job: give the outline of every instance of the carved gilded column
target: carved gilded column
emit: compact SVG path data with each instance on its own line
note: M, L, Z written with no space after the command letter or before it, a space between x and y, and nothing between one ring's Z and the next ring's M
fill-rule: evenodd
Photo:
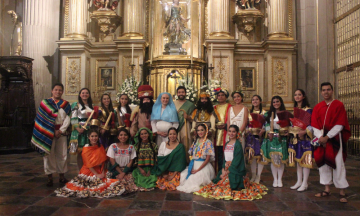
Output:
M270 0L272 1L268 1L268 12L269 20L268 35L269 39L275 39L288 38L288 32L287 28L288 24L287 22L288 12L288 0Z
M124 0L124 15L123 22L124 32L122 36L125 37L143 37L145 28L144 26L145 18L145 5L143 0Z
M88 7L87 0L69 0L69 10L68 33L65 37L72 38L76 38L83 39L87 38L87 26L88 10L87 12Z
M230 34L230 0L211 0L208 2L210 11L209 16L209 22L210 26L209 31L209 36L212 37L231 37Z
M51 87L53 78L57 79L58 73L58 66L56 63L57 49L57 45L55 42L58 38L59 34L60 0L23 0L23 56L29 57L34 59L33 64L33 72L32 76L34 88L35 103L38 107L42 99L47 98L51 96Z

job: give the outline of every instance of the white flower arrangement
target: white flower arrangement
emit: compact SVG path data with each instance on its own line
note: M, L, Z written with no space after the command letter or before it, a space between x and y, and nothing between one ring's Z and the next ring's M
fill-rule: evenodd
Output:
M198 93L197 95L198 90L195 88L191 78L190 79L187 75L185 78L186 79L180 79L179 82L179 86L184 86L186 89L186 99L190 101L195 103L197 100ZM179 97L175 96L175 99L178 100L178 98Z
M139 98L138 100L137 91L138 88L141 84L141 82L134 79L136 78L132 76L125 79L125 80L120 87L120 89L116 96L116 100L119 104L120 97L122 94L126 94L129 98L129 103L135 104L139 104L140 102Z
M206 93L210 94L210 100L214 103L216 104L217 102L216 95L214 90L217 88L221 87L221 82L219 80L215 80L209 79L209 80L207 83L205 80L205 85L200 88L202 89L206 89Z

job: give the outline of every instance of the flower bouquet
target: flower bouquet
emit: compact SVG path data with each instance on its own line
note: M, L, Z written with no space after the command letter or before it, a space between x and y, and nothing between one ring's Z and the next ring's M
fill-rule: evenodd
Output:
M186 89L186 99L190 101L191 102L196 103L198 95L197 92L198 92L197 88L196 90L192 81L192 79L187 76L186 77L185 79L180 79L179 82L179 86L184 86ZM176 100L178 100L177 94L175 97Z
M213 104L216 104L217 102L215 89L219 88L220 86L221 88L221 82L219 80L215 80L209 79L209 80L207 83L205 80L205 85L200 88L202 89L206 89L206 94L207 92L210 96L210 98Z
M116 100L119 104L120 97L122 94L126 94L129 98L129 103L138 105L140 102L139 98L138 100L137 91L138 88L141 84L141 82L135 80L135 77L131 76L126 79L125 80L120 87L120 89L116 96Z

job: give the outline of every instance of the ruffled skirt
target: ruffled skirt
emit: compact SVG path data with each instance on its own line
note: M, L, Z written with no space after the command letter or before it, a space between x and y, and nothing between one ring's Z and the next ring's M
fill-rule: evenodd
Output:
M261 184L257 184L253 182L250 182L248 177L244 177L244 184L245 188L239 191L231 190L230 183L228 175L227 175L216 184L212 182L193 194L202 196L206 198L230 200L248 200L261 199L263 195L267 194L266 190L268 190L265 186ZM226 171L230 166L231 162L227 162L225 166Z
M176 189L183 192L188 193L192 193L197 191L200 190L200 187L208 184L212 182L210 181L215 178L215 171L213 167L210 162L205 166L205 167L198 172L194 174L191 174L187 180L186 178L188 174L188 166L185 170L181 172L180 179L180 185ZM205 161L195 161L194 164L193 170L197 170L203 163Z
M167 178L167 176L171 176L172 174L173 176L174 172L169 172L168 175L166 176L160 175L162 176L159 176L157 181L156 183L158 188L162 190L170 190L174 191L180 184L180 172L177 173L174 177L174 178L169 181Z

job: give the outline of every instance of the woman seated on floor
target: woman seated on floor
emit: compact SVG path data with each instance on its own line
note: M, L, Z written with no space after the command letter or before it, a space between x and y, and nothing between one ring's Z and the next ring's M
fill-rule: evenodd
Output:
M66 184L66 186L60 189L56 190L57 196L61 196L66 197L70 196L87 197L107 197L111 196L120 195L125 190L113 190L115 185L119 184L119 181L116 179L112 179L106 178L106 170L105 163L107 159L106 153L103 146L99 142L99 132L95 129L91 129L88 133L88 137L90 141L90 144L86 144L83 148L82 153L83 165L79 173L79 175Z
M238 138L239 131L239 127L236 125L231 125L229 128L228 133L230 140L225 144L223 168L219 172L216 178L212 182L193 194L201 195L206 198L222 199L229 200L248 200L259 199L267 193L264 191L268 189L265 186L251 182L245 177L246 173L244 156L242 146Z
M111 178L120 180L120 184L126 188L124 194L134 192L138 190L138 188L135 183L132 173L132 167L134 160L136 156L136 152L134 146L129 144L130 139L130 135L129 131L124 128L121 128L118 133L118 138L119 142L111 144L107 151L107 155L110 159L109 170L110 171L106 174Z
M168 131L167 136L168 134L169 141L165 142L162 142L158 151L157 164L151 172L153 174L158 176L156 184L159 189L164 190L176 190L176 188L180 183L180 174L186 167L186 154L184 145L180 143L177 139L178 134L176 128L172 127Z
M177 187L177 190L182 191L188 193L192 193L201 189L199 187L209 184L211 180L215 178L215 171L213 167L210 162L215 161L215 155L214 148L212 142L208 138L208 126L205 124L199 124L196 128L196 138L194 142L189 150L190 159L190 163L188 167L181 173L180 182L180 186Z
M137 167L132 173L134 177L136 185L145 189L150 190L155 188L157 179L156 175L151 174L151 169L156 165L158 148L155 142L152 142L153 138L153 133L149 129L144 127L145 128L140 128L134 138L135 144L136 154L137 156L135 160L135 164Z

